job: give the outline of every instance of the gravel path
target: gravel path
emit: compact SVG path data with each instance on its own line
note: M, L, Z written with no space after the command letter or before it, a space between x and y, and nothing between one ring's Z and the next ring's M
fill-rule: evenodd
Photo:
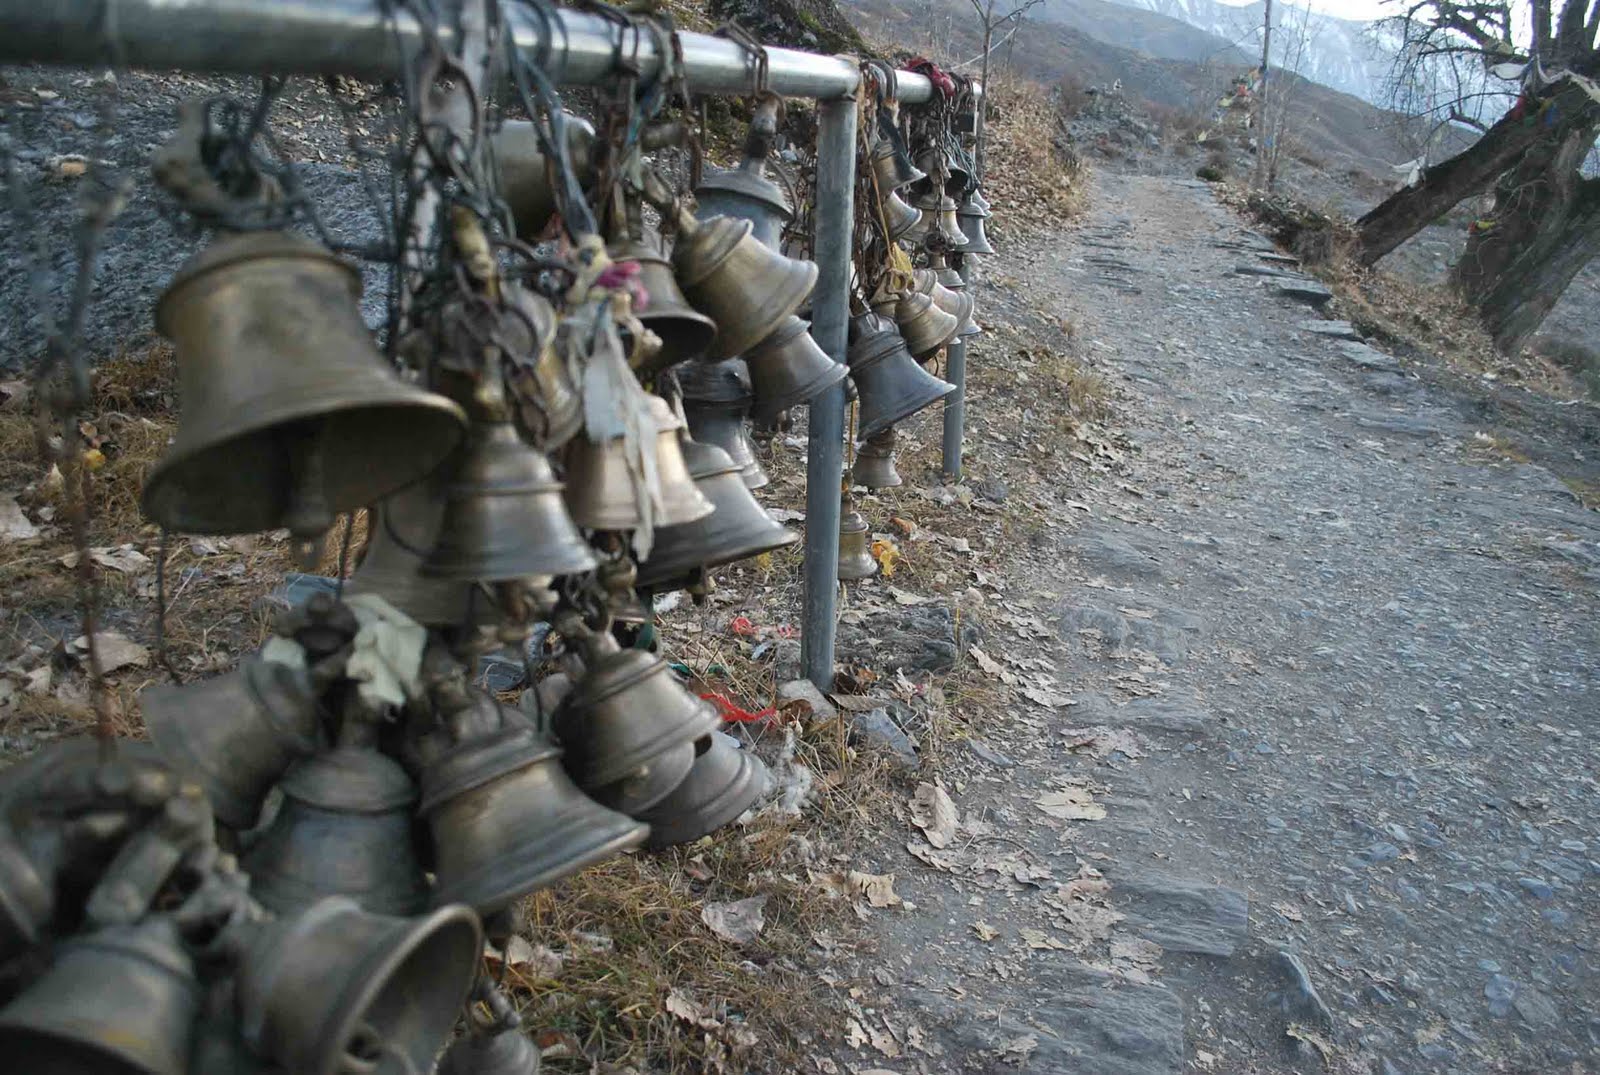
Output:
M1600 940L1600 798L1596 775L1599 523L1548 470L1514 461L1473 422L1482 409L1318 319L1315 288L1258 270L1288 271L1197 183L1121 176L1101 178L1085 227L995 260L985 303L1073 318L1098 368L1124 385L1131 451L1110 449L1095 481L1070 488L1042 462L1039 485L1020 491L1057 520L1033 547L1013 551L987 589L983 667L1013 690L1010 712L946 772L963 828L940 848L909 826L863 867L892 872L911 910L877 912L876 948L854 957L852 1047L838 1050L839 1070L1109 1073L1335 1071L1376 1073L1593 1071L1600 1052L1596 943Z

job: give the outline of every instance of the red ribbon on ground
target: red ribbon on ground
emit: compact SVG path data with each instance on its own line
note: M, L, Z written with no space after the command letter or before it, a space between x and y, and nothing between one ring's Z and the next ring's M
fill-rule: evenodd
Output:
M709 702L717 708L724 721L730 723L752 723L761 721L776 715L776 708L768 707L758 712L752 712L744 709L730 699L723 695L712 692L700 694L701 698Z

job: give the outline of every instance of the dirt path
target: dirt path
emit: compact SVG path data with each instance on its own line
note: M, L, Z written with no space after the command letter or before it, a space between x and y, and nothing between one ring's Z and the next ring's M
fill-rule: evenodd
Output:
M1013 700L1007 717L952 752L945 779L963 826L939 848L908 824L867 866L896 873L899 895L915 908L877 911L874 943L840 963L854 1017L835 1071L992 1071L1121 1075L1183 1071L1536 1072L1599 1071L1600 795L1596 774L1599 520L1543 469L1507 460L1466 417L1476 406L1431 389L1388 356L1307 329L1315 308L1280 294L1263 247L1197 183L1117 176L1100 178L1090 220L1054 244L1013 251L990 268L988 308L1031 308L1074 321L1098 367L1122 386L1133 451L1106 449L1095 481L1070 488L1042 456L1035 487L1011 491L1056 515L996 578L979 579L988 634L974 659ZM1026 415L1022 428L987 427L978 393L974 441L1024 453L1050 416Z

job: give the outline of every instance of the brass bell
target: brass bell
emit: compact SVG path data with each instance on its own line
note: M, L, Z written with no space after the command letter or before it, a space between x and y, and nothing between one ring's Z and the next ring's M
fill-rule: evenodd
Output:
M645 846L655 849L691 842L711 833L736 819L754 804L768 788L771 777L764 763L750 751L739 748L735 740L719 731L696 742L696 758L688 776L672 793L640 817L650 825L650 836Z
M749 414L754 398L747 364L743 359L735 358L717 362L689 364L677 373L690 437L697 442L714 444L724 450L739 468L746 487L753 491L766 486L770 481L754 450L746 428L745 417Z
M917 199L913 205L922 211L922 219L901 237L913 246L938 245L947 250L960 250L966 242L966 237L960 229L956 215L956 201L947 195L942 196L930 191Z
M435 1075L538 1075L541 1069L541 1054L539 1048L518 1024L490 1033L463 1036L455 1040L440 1059Z
M513 417L524 438L544 452L556 451L583 428L583 403L556 346L557 320L553 304L537 293L507 281L502 286L502 298L508 312L503 339L509 394L514 403Z
M894 300L893 315L908 349L918 359L932 354L954 338L960 326L960 320L937 306L930 295L911 289ZM874 307L881 314L882 307Z
M347 1075L354 1072L394 1075L429 1071L449 1037L478 972L483 940L478 918L469 908L453 904L419 918L399 918L365 912L348 898L330 897L295 915L256 925L240 944L235 980L238 1026L251 1049L296 1075Z
M337 514L364 506L433 470L460 442L465 416L454 402L401 381L379 353L357 307L361 279L354 267L307 239L285 232L269 231L224 235L187 263L162 295L156 310L157 328L176 347L183 415L174 444L146 481L141 502L147 517L171 530L204 533L245 533L286 527L303 539L324 533Z
M539 736L516 712L487 697L485 701L510 714L500 731L468 739L430 762L423 771L420 815L431 833L432 863L436 877L435 904L465 903L486 917L524 896L640 844L648 833L644 826L591 800L578 789L561 765L561 750Z
M880 135L873 145L870 159L880 190L887 191L899 190L926 178L926 174L919 169L896 141L886 135Z
M494 596L477 584L427 576L422 568L437 544L445 508L443 471L382 501L369 511L369 540L363 559L344 587L348 595L376 594L417 623L428 627L489 626L499 621L499 610ZM533 578L532 584L543 589L550 581L548 577Z
M913 273L916 290L928 296L938 308L958 319L958 327L971 316L975 308L975 297L968 293L953 291L940 283L936 273L929 269L916 269Z
M565 458L567 482L566 493L568 509L579 525L592 530L633 530L643 522L622 437L614 437L599 445L584 435L569 445ZM696 489L685 467L677 432L683 425L665 399L651 394L647 400L657 431L653 447L661 500L654 505L653 526L666 527L691 522L711 513L713 506Z
M623 650L609 634L601 632L589 638L586 671L554 715L554 728L566 753L563 761L580 788L607 807L635 816L663 799L682 781L694 763L694 742L715 728L720 720L712 708L679 685L662 659L640 649Z
M649 243L635 240L613 245L608 255L615 261L635 261L640 267L638 282L648 297L647 304L637 314L639 320L662 340L662 346L653 352L647 364L635 370L642 377L648 377L672 365L701 357L711 345L717 333L717 324L689 305L678 285L670 263Z
M445 504L438 541L421 570L429 577L461 581L491 582L574 574L592 569L596 562L590 549L577 530L560 495L562 488L544 454L524 443L508 420L475 420L466 447L445 491Z
M894 460L895 429L891 426L869 437L857 453L852 472L854 482L869 489L881 489L898 487L904 483L896 468Z
M639 567L638 586L655 593L689 586L699 569L719 566L793 544L800 536L773 520L756 501L740 477L739 468L719 446L685 440L682 451L697 486L716 507L714 512L697 522L661 529L647 559Z
M201 1007L201 990L175 922L165 915L152 915L134 924L107 927L63 942L50 968L0 1012L0 1048L16 1071L52 1075L86 1072L134 1075L188 1075L192 1025Z
M671 257L685 295L694 307L712 318L719 328L710 356L718 360L739 355L772 335L810 296L820 271L813 262L791 259L762 245L753 235L750 222L721 216L698 223L686 216L679 221L679 236Z
M793 219L794 213L783 190L766 176L766 163L776 132L776 115L780 99L774 95L765 95L758 104L748 132L740 165L733 169L712 171L704 176L695 191L697 218L704 220L718 215L751 221L756 241L776 252L781 249L783 227Z
M895 191L891 191L884 197L883 205L889 240L895 241L906 237L923 222L924 214L922 210L908 204Z
M931 178L944 173L944 192L953 195L960 192L970 185L970 174L961 155L948 146L930 145L917 155L917 166Z
M427 882L412 848L411 817L418 792L400 765L372 748L341 747L295 763L280 785L284 800L276 816L240 860L252 879L252 892L263 905L282 914L297 912L328 896L345 896L374 913L409 915L428 905Z
M977 195L975 191L962 204L957 213L957 223L967 240L958 249L961 254L991 255L997 253L986 236L984 222L992 214L976 202Z
M899 331L893 322L874 313L868 313L852 319L850 329L853 338L848 351L850 375L859 392L857 438L868 439L954 391L955 386L929 374L912 358Z
M746 360L750 373L755 401L754 408L756 415L768 416L811 401L822 392L844 380L848 374L847 367L828 356L809 334L809 325L798 317L790 316L780 328L749 351Z
M7 962L39 944L54 913L55 893L49 871L37 864L8 824L0 822L0 965Z
M216 818L237 831L253 829L270 789L296 760L313 755L319 743L318 699L306 671L252 657L231 673L184 685L156 685L141 693L141 707L150 736L164 760L202 786Z
M499 191L513 214L517 236L533 242L543 234L558 208L551 163L545 155L540 137L533 123L525 120L507 120L491 135L490 142L499 177ZM588 185L594 180L594 162L592 151L596 133L588 121L570 113L563 115L569 159L581 184Z
M878 572L878 565L870 550L870 529L864 518L847 500L846 504L848 508L841 517L837 576L840 581L857 581L873 577Z

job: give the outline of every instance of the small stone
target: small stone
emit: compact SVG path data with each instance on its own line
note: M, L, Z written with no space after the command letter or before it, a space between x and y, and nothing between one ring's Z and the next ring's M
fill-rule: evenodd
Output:
M909 737L890 717L886 709L879 707L865 713L853 714L850 723L850 737L863 744L885 750L900 768L912 769L920 765L920 756L915 745Z
M1478 967L1488 973L1497 973L1502 970L1502 966L1498 961L1488 958L1482 958L1477 961Z
M1574 853L1584 853L1588 850L1587 845L1584 841L1572 839L1568 839L1560 842L1559 846L1562 850Z
M1567 926L1571 920L1571 914L1564 909L1554 906L1541 909L1541 916L1552 925L1559 928Z
M1379 1070L1379 1075L1406 1075L1405 1071L1386 1058L1381 1058Z
M1521 826L1520 830L1522 838L1530 844L1536 847L1541 847L1543 844L1543 836L1540 831L1528 823L1524 822Z
M1404 882L1398 882L1395 887L1396 892L1405 901L1411 903L1419 903L1423 902L1423 896L1421 892L1413 886Z
M996 503L1004 503L1008 497L1009 491L1008 484L999 478L988 477L975 480L971 484L972 490L977 497Z
M1533 988L1520 989L1513 1003L1515 1010L1529 1025L1541 1029L1555 1026L1559 1022L1560 1016L1555 1004L1548 996Z
M1484 988L1484 994L1487 1001L1490 1014L1498 1018L1508 1015L1512 1009L1512 1004L1518 993L1518 986L1513 980L1502 974L1497 973L1491 975Z
M1377 864L1392 861L1399 858L1400 850L1395 844L1386 842L1377 842L1357 853L1359 857L1370 864Z
M784 704L799 701L809 706L812 715L817 721L825 723L838 717L837 709L809 679L793 679L778 686L777 695L780 704Z
M1391 1006L1397 1003L1398 999L1395 995L1376 983L1369 983L1364 991L1367 998L1373 1005Z
M1331 1032L1334 1026L1333 1015L1317 991L1304 962L1298 955L1281 949L1276 956L1276 967L1287 981L1287 987L1276 994L1284 1012L1292 1021L1312 1024L1326 1032Z
M968 750L982 760L997 767L1006 769L1015 768L1017 763L1013 758L993 748L983 741L969 738L965 742Z
M1289 827L1288 823L1282 818L1275 815L1269 815L1265 820L1265 824L1268 829L1275 832L1286 831Z
M1524 890L1536 899L1543 901L1553 899L1555 894L1552 886L1547 882L1538 878L1526 877L1519 877L1518 883Z
M1256 744L1254 749L1257 754L1266 755L1271 755L1276 753L1275 748L1270 743L1262 741Z

